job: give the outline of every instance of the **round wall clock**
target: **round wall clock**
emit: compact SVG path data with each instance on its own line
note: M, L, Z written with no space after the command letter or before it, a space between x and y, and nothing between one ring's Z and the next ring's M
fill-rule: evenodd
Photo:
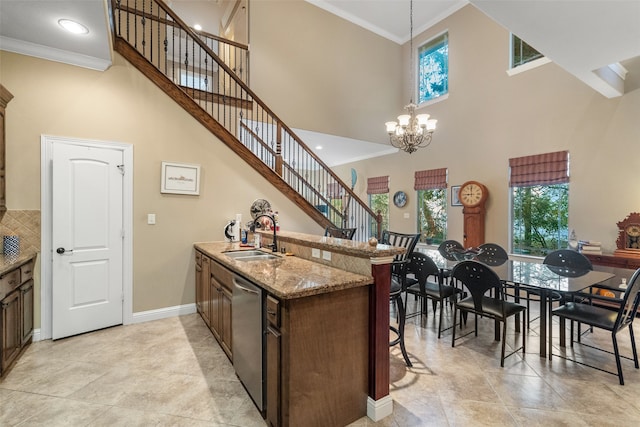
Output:
M394 194L393 199L394 205L398 207L403 207L406 205L407 201L407 196L405 192L401 191L398 191Z

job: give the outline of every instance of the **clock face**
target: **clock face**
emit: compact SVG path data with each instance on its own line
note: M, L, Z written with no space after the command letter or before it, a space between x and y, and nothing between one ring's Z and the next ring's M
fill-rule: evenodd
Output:
M639 237L640 235L640 225L632 224L634 225L631 225L627 226L625 230L627 235L631 237Z
M632 224L625 227L626 239L626 243L625 247L628 249L640 249L640 225L636 224Z
M472 182L467 184L460 188L459 193L459 199L462 204L466 206L474 206L480 203L483 198L484 194L484 190L481 186L477 184Z
M407 201L407 197L406 193L402 191L399 191L394 194L393 199L394 205L398 207L403 207L406 205Z

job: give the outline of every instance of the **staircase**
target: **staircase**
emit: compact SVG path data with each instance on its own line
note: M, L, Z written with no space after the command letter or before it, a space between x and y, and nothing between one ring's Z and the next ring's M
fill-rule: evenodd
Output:
M356 228L355 240L366 241L371 235L380 235L381 216L375 213L326 165L298 137L246 84L248 73L248 51L247 46L190 29L162 0L112 0L111 8L115 50L137 68L253 168L290 199L322 227L330 226Z

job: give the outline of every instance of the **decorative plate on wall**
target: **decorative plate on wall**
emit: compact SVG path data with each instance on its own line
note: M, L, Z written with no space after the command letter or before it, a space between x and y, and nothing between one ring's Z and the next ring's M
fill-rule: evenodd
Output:
M271 209L271 205L267 200L263 199L256 199L252 204L250 208L250 212L252 219L256 219L261 214L269 212Z
M394 205L398 207L403 207L406 205L407 201L407 197L406 193L402 191L399 191L394 194L393 199Z

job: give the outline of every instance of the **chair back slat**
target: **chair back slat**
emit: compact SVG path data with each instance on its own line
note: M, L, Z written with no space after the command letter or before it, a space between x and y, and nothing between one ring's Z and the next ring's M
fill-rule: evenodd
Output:
M381 242L380 243L398 247L402 247L406 249L405 253L394 256L394 262L402 261L406 261L414 250L421 234L408 234L400 233L384 230L382 234Z
M355 233L357 229L355 228L342 228L327 226L325 230L324 236L345 239L352 240Z
M615 331L632 323L636 315L640 301L640 268L635 271L628 284L621 303L621 307L616 320Z
M451 275L456 279L461 281L468 290L472 297L476 311L483 311L482 306L483 296L490 290L494 290L497 298L504 299L502 288L502 283L496 273L488 266L476 261L462 261L454 266Z

